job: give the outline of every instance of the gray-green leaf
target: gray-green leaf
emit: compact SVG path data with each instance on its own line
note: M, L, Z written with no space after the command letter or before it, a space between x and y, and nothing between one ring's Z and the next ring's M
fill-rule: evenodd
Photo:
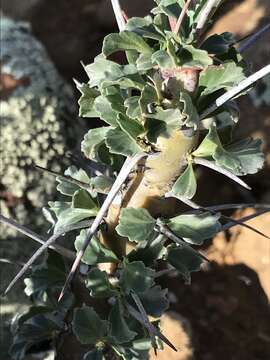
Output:
M136 60L136 64L138 71L142 71L143 72L152 69L153 65L151 59L151 54L144 54L142 52Z
M113 289L112 285L110 283L108 278L108 274L104 271L102 271L98 268L94 268L89 272L85 281L85 284L88 290L90 290L90 295L94 297L101 298L111 297L112 296L117 295L117 291Z
M173 186L172 191L172 193L176 195L177 196L184 197L188 199L192 199L196 192L197 188L197 183L195 175L193 169L192 163L189 163L187 167L183 173L177 180Z
M71 196L75 193L75 191L80 189L79 185L74 184L67 181L62 177L57 177L56 179L59 183L57 186L57 190L64 195ZM69 168L65 170L64 175L68 176L72 178L80 181L86 184L90 184L91 181L86 172L82 169L78 169L74 166L70 166Z
M209 239L221 230L221 225L218 220L220 215L211 215L207 213L197 215L193 214L187 214L174 217L169 220L167 224L172 231L177 235L184 239L188 242L192 244L201 245L205 239Z
M212 157L220 167L224 168L236 175L243 175L256 173L263 166L264 158L261 148L261 140L245 139L223 147L219 138L216 127L212 126L209 130L209 132L200 145L193 153L194 156L201 157Z
M203 140L199 146L192 154L197 157L209 157L213 156L214 153L217 148L218 147L222 147L217 131L215 126L211 126L208 133Z
M64 211L67 209L69 209L71 206L71 202L63 202L57 201L55 202L48 202L48 203L50 210L52 210L56 216L57 217Z
M203 49L207 51L208 53L213 54L223 54L229 51L230 47L232 46L235 41L235 38L233 34L229 32L225 32L221 34L215 34L207 38L203 43L201 47Z
M162 50L159 50L152 54L152 62L157 64L160 68L165 69L176 67L172 59L168 53L166 51Z
M117 121L116 121L118 113L117 112L113 110L111 103L109 101L106 96L100 95L95 99L94 103L94 107L95 111L98 116L96 117L99 117L110 125L114 127L118 126L117 125Z
M114 128L116 129L110 129L106 134L105 141L111 153L119 154L121 155L128 156L132 156L140 152L142 152L142 150L135 140L134 140L123 131L119 128Z
M91 209L75 208L69 208L63 211L59 214L57 223L56 224L54 229L54 233L60 232L65 228L68 226L76 223L87 218L94 217L98 214L98 209L99 208L95 207Z
M98 117L98 115L93 107L95 99L99 94L100 93L96 90L91 88L87 84L83 84L79 89L82 94L78 102L79 106L79 116L88 118L97 117Z
M123 31L119 33L114 33L107 35L104 39L102 51L106 57L110 55L115 52L120 51L135 50L140 53L152 53L151 47L144 41L142 37L133 32L129 31Z
M157 106L155 109L155 112L151 114L147 114L147 118L159 120L163 122L162 126L160 128L160 133L162 133L163 132L165 136L171 133L173 130L180 129L183 124L183 115L180 110L180 109L176 108L172 109L165 109L165 110L161 107ZM153 131L153 129L150 129L150 132Z
M136 262L127 263L125 264L120 277L120 282L121 286L128 295L132 289L136 293L143 292L150 288L154 281L154 271L151 269L146 267L142 261L134 261Z
M134 96L127 98L124 103L124 104L127 109L126 113L127 115L128 116L133 119L137 119L141 114L140 108L139 105L139 101L140 97L138 96Z
M190 45L182 44L183 48L180 58L180 65L187 66L197 66L209 69L209 65L213 65L213 61L212 59L207 52L207 51L196 48L192 45Z
M96 192L106 194L109 192L114 182L114 179L110 177L102 175L101 175L99 176L98 176L91 178L91 185Z
M159 317L168 309L169 305L169 301L167 296L168 290L166 289L162 289L161 286L157 285L149 289L143 293L140 293L139 296L146 311L148 315L155 317Z
M253 174L263 167L264 161L264 156L261 150L262 141L259 139L256 140L249 138L237 142L223 148L218 147L214 153L213 157L218 165L227 169L236 175L242 175Z
M143 18L137 17L133 17L131 18L127 21L125 29L136 33L146 38L148 38L160 41L164 40L164 38L158 33L153 25L153 21L151 16L147 16Z
M179 101L183 106L182 113L182 117L185 125L196 128L198 127L199 120L199 116L196 108L193 104L192 100L190 96L187 92L183 91L180 92L180 97Z
M112 308L112 309L109 316L109 321L111 326L110 328L109 335L113 342L119 344L128 342L134 339L134 337L138 334L130 329L124 316L124 310L122 305L119 299L117 299L116 302Z
M192 272L199 271L200 267L203 262L202 258L195 252L195 250L190 247L172 246L171 246L168 251L168 255L167 259L169 263L177 269L183 276L188 283L190 283L191 277L190 273Z
M137 137L143 133L144 132L144 128L143 127L139 122L134 119L132 119L127 116L122 114L118 114L117 121L118 124L123 131L132 139L136 141Z
M108 321L102 320L93 308L88 306L84 306L81 308L76 308L74 311L74 315L72 323L72 328L74 333L78 339L82 344L90 344L95 345L99 341L103 339L106 335L108 330Z
M95 265L99 263L106 263L117 262L118 260L117 256L109 249L108 249L103 245L100 242L96 237L93 237L91 241L86 250L82 259L83 262L89 265ZM81 230L80 235L77 236L74 244L77 251L78 252L80 251L84 242L86 236L87 230Z
M104 144L104 140L106 135L111 128L109 127L101 127L94 129L90 129L86 134L81 144L81 149L84 154L88 159L97 160L98 160L97 153L99 147L103 144Z
M101 54L94 59L94 63L90 64L85 67L85 70L90 79L89 83L90 87L101 86L104 81L116 81L123 77L127 75L134 74L137 72L136 66L129 65L125 66L120 65L115 62L105 59Z
M154 87L147 84L143 88L139 102L140 108L141 108L141 112L142 114L146 114L149 113L149 105L151 108L151 105L157 102L158 102L158 96L155 88Z
M90 209L96 212L98 211L98 207L94 200L92 198L88 191L87 191L83 189L78 189L74 194L72 200L72 207L75 208L87 209L90 210Z
M156 222L155 220L149 213L146 209L140 208L122 208L120 216L119 223L116 229L119 235L126 237L131 241L141 242L147 240L152 233L153 233Z
M245 77L244 72L242 67L238 66L233 62L229 62L222 65L213 67L209 67L202 72L201 72L199 81L199 85L203 90L201 96L208 95L220 89L228 89L232 87L242 81Z
M146 244L143 242L139 244L143 246L138 246L127 255L127 257L130 262L135 261L143 261L146 266L152 266L155 262L156 260L161 259L166 256L167 251L165 246L164 245L166 238L164 235L159 234L155 239L151 241L151 238Z

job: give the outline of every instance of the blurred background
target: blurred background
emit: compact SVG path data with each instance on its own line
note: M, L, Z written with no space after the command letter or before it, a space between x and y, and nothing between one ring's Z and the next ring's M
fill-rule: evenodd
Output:
M110 2L105 0L1 0L1 144L0 148L1 166L0 195L1 213L13 218L41 234L46 235L48 224L42 214L42 208L50 200L54 199L55 179L33 168L33 163L59 172L79 160L80 142L86 130L97 125L96 119L79 119L77 103L79 95L72 80L87 81L81 62L88 64L100 53L103 37L108 33L117 30ZM246 229L236 227L227 233L221 234L207 244L204 250L212 262L208 268L194 275L191 286L185 286L179 278L169 278L161 285L169 287L174 318L165 333L173 341L181 342L183 351L177 355L166 350L163 354L164 359L189 360L265 360L270 358L270 241ZM211 205L219 203L256 202L270 203L270 77L268 76L247 96L239 100L241 115L241 126L237 129L238 137L254 136L263 139L266 158L265 169L245 180L252 186L252 192L245 191L210 171L204 171L200 176L198 201L203 205ZM216 16L217 20L211 29L210 33L233 32L239 39L270 22L270 0L225 0ZM1 225L0 240L0 282L1 292L19 269L37 247L32 241ZM24 310L30 302L23 292L24 285L22 280L1 303L0 355L4 359L10 359L7 352L11 339L8 328L13 315ZM244 54L254 72L270 61L270 34L269 32ZM146 15L153 6L152 0L121 0L122 7L129 17ZM270 214L266 213L248 223L270 236ZM237 218L251 214L254 210L248 209L229 214ZM176 331L176 323L182 327L181 333Z

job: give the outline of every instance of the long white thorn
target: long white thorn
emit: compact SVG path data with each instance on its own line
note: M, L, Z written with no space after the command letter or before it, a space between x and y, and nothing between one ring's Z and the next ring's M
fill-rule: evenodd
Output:
M220 4L222 0L209 0L204 7L201 12L197 23L196 30L199 32L201 32L205 25L213 9L218 7Z
M194 157L193 160L194 163L199 165L204 166L213 170L229 178L245 188L249 190L251 190L251 187L248 185L241 179L240 178L229 171L217 165L212 161L207 160Z
M122 11L119 1L120 0L111 0L111 2L113 9L114 13L118 26L120 32L124 30L125 28L125 20Z
M6 217L0 214L0 223L1 223L5 224L11 227L20 233L43 245L46 244L47 239L45 239L37 234L31 230L25 227L14 220ZM73 260L75 256L74 252L59 245L50 244L49 248L57 252L61 255L65 257Z
M241 54L242 53L248 49L251 46L257 42L260 38L262 36L268 31L270 30L270 22L263 27L264 28L259 29L256 33L252 35L245 41L239 46L238 50Z
M205 118L212 113L218 108L225 104L225 103L233 98L257 81L261 79L270 73L270 64L269 64L264 67L250 76L228 91L227 92L216 99L215 103L205 110L200 116L200 120L204 119Z
M16 275L12 280L5 291L4 295L6 295L15 284L21 278L37 259L38 257L42 255L46 249L53 245L59 237L67 233L68 232L79 229L88 227L91 223L91 221L83 221L76 224L68 226L63 229L59 232L51 236L31 257L24 265L22 268ZM76 257L73 253L72 260Z
M138 163L139 160L146 156L146 153L140 153L132 157L127 158L118 175L110 191L100 209L97 215L90 228L86 233L86 237L81 249L77 255L76 258L68 275L66 281L59 297L59 301L62 297L67 287L70 283L90 242L92 238L98 229L111 204L129 175L134 166Z

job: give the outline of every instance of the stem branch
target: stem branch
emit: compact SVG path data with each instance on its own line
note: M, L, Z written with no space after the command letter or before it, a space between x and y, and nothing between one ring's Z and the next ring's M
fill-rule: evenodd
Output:
M182 10L175 26L173 30L174 33L177 34L178 34L179 31L182 23L187 11L190 4L192 0L187 0L183 8L182 9Z

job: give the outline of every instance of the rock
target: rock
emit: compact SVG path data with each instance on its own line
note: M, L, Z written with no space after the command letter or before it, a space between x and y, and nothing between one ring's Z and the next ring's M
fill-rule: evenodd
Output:
M40 213L40 208L45 205L55 191L55 180L51 175L42 174L34 168L35 164L58 171L67 166L64 156L67 150L72 150L80 140L81 129L79 123L74 124L76 109L73 89L59 74L42 44L32 35L30 25L25 22L17 22L4 16L1 19L1 53L0 57L1 65L1 145L0 149L1 165L1 175L0 188L1 208L5 215L14 217L23 224L29 224L32 228L45 222ZM4 232L11 236L15 232L8 229L1 232L1 237L5 237Z

